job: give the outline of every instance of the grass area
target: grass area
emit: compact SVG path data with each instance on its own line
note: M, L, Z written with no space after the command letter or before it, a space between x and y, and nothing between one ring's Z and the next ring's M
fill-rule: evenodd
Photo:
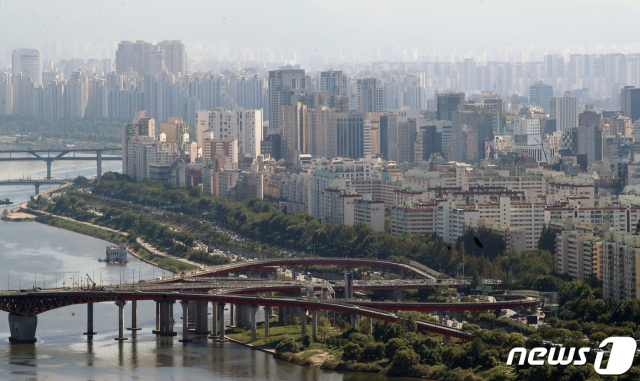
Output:
M35 221L42 223L87 235L109 241L114 243L125 242L127 237L121 233L117 233L102 229L87 225L77 222L59 218L47 216L38 216Z
M86 225L82 223L54 217L46 216L38 216L35 221L61 228L105 240L115 243L126 242L126 236L120 233L113 232L92 226ZM131 251L141 258L169 271L176 272L186 271L198 268L197 267L174 259L164 257L150 253L139 245L135 245L135 247L130 247Z
M271 319L270 334L267 338L264 334L264 323L258 323L256 335L257 340L251 343L251 333L249 329L236 327L227 330L226 335L234 339L243 342L249 342L255 346L263 346L273 348L281 341L287 338L291 338L299 342L301 339L301 325L279 326L274 326L278 320L274 318Z

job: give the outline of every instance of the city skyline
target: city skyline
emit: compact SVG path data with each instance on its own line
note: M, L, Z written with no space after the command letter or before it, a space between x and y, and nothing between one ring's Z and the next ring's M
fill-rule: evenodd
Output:
M70 1L61 6L44 2L36 10L21 6L16 2L0 3L0 21L5 27L0 35L0 66L7 66L7 54L18 48L35 48L43 50L43 59L96 58L111 58L118 41L146 40L152 42L181 39L192 57L197 60L231 60L288 61L296 63L384 61L452 61L468 57L478 61L537 61L547 54L596 53L628 53L640 51L640 45L631 38L640 31L633 21L634 15L638 14L638 5L630 1L568 1L557 4L549 1L538 1L532 13L521 3L486 0L452 3L402 1L392 3L374 2L365 6L364 2L310 1L302 3L280 0L265 8L249 1L181 4L183 12L168 12L174 4L162 1L156 3L123 1L118 3ZM151 22L135 23L135 15L142 15ZM183 25L178 31L165 25ZM625 25L624 33L620 33L616 25ZM580 10L580 17L570 17ZM610 25L600 29L593 25Z

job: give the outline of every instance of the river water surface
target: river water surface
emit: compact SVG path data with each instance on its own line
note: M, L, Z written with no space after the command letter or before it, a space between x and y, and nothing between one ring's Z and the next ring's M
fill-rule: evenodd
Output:
M117 307L112 303L99 303L94 306L94 330L99 333L90 341L83 334L86 330L86 305L77 305L54 310L38 315L37 344L10 344L7 314L0 311L0 380L274 380L318 380L381 381L390 379L380 375L330 371L300 366L274 359L272 355L231 343L214 343L203 336L186 345L179 342L177 337L158 337L150 332L155 326L155 305L152 301L138 303L138 325L144 329L137 333L125 332L128 340L121 342L113 340L117 335ZM70 285L87 274L98 283L117 283L123 280L130 282L132 278L148 279L161 274L162 270L131 257L127 265L109 265L96 260L105 256L106 241L33 222L0 222L0 289L39 286ZM26 176L36 179L46 176L46 165L42 162L28 162L10 163L0 163L0 179L17 179ZM95 162L54 162L52 174L56 177L92 176L95 172ZM33 186L0 186L0 199L9 198L17 204L27 201L34 191ZM103 162L103 171L120 170L121 162ZM181 332L181 309L177 303L174 307L177 332ZM126 327L130 326L130 304L126 304L125 311Z

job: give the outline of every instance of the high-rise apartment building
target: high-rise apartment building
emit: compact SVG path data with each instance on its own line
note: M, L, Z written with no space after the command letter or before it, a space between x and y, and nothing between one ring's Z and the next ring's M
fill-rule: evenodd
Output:
M446 120L451 121L453 111L457 110L460 104L464 104L465 100L465 93L440 93L436 95L436 105L437 109L436 114L436 120Z
M377 86L377 79L374 78L357 79L357 110L359 113L378 112L383 110L382 103L382 88Z
M567 129L573 127L577 127L579 124L579 120L578 99L572 92L568 91L561 97L551 97L550 102L550 119L554 119L556 124L556 131L563 132Z
M320 73L320 92L324 92L336 95L337 96L347 96L347 78L342 71L325 71Z
M291 105L284 104L280 106L280 115L281 147L281 154L283 159L288 163L293 164L298 154L306 152L306 141L305 137L306 129L306 106L299 102Z
M36 85L42 85L42 62L40 49L17 49L12 51L12 74L15 76L21 73L25 76L29 76Z
M530 96L529 98L532 105L538 106L542 107L545 112L548 113L550 112L550 100L553 95L553 86L544 84L545 83L541 81L537 81L535 84L530 86Z
M288 69L284 70L275 70L269 72L269 129L279 129L281 126L281 105L290 105L292 102L291 97L295 94L305 93L310 91L310 77L306 75L304 70L296 69Z
M214 110L200 110L196 112L197 117L196 124L196 131L198 147L203 148L205 139L236 139L238 142L238 153L240 157L250 157L254 158L261 154L261 144L263 137L263 123L262 110L247 110L239 108L234 111L230 111L223 108L218 108Z
M247 109L263 109L263 79L259 78L258 74L256 74L252 77L240 77L236 83L236 99L238 106Z
M88 102L89 79L81 70L73 73L69 79L66 82L64 89L64 97L65 103L64 116L68 119L80 118L84 117Z
M314 156L325 157L327 158L332 157L332 149L335 150L335 144L331 141L332 136L330 133L330 119L333 111L325 106L320 106L316 108L308 108L307 110L306 123L307 131L305 135L306 141L306 152Z
M125 74L130 68L140 76L148 74L160 74L166 69L169 73L176 74L180 73L185 74L186 66L186 54L184 50L184 44L180 41L163 41L156 45L140 40L135 42L125 41L120 42L116 51L116 70L118 74Z

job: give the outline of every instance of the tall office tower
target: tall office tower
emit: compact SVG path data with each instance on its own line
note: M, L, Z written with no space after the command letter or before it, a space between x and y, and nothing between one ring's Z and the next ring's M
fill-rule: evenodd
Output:
M377 82L376 78L357 79L357 110L359 113L378 112L383 110L382 103L382 88L377 86Z
M446 120L451 121L453 111L458 109L458 106L465 103L465 93L441 93L436 95L436 108L437 106L436 115L436 120Z
M548 113L550 112L550 100L553 95L553 86L544 84L545 83L541 81L537 81L535 84L530 86L530 100L531 104L542 107L545 112Z
M396 113L390 112L379 115L379 129L380 153L385 160L391 160L390 155L396 156L397 144L397 132L398 117ZM389 140L390 134L393 140Z
M563 132L567 129L573 127L577 127L579 124L578 98L574 96L573 92L568 91L561 97L551 97L550 102L550 119L554 119L556 122L556 131Z
M370 153L370 133L365 126L364 120L365 116L361 113L341 113L333 112L330 117L330 139L331 143L330 147L331 157L339 157L356 159L363 158L366 154Z
M326 71L319 73L321 74L320 81L320 92L324 92L333 94L337 96L347 96L347 78L342 71Z
M189 123L184 123L183 118L179 117L169 117L166 123L160 123L160 133L164 133L166 138L166 143L180 143L184 140L183 138L184 134L188 134L189 130Z
M415 162L428 161L432 154L437 153L442 153L442 132L438 132L438 127L434 121L429 121L424 119L420 119L414 148Z
M269 129L280 129L281 117L281 105L287 105L291 104L291 96L295 94L305 93L310 91L310 77L306 75L304 70L293 69L277 70L269 72Z
M186 60L187 58L183 43L179 40L166 40L159 43L158 45L164 56L164 66L170 73L175 74L181 73L182 74L186 74Z
M636 88L633 86L626 86L621 90L620 97L620 102L621 110L624 116L632 119L633 123L640 118L640 88Z
M13 110L13 88L11 82L11 75L6 72L0 72L0 115L12 114Z
M239 107L250 109L263 109L263 81L257 73L252 77L240 77L236 83L236 100Z
M12 51L12 74L15 76L21 73L25 76L29 76L35 85L42 85L42 62L40 49L17 49Z
M305 134L307 153L308 153L314 156L319 156L329 158L332 156L331 149L334 145L330 142L330 118L333 111L325 106L320 106L316 108L307 108L306 124L307 130Z
M585 110L585 111L579 114L579 125L580 127L584 127L590 125L595 125L600 126L601 115L599 113L592 111Z
M451 160L462 162L474 163L485 158L486 142L492 142L494 137L493 128L493 117L490 109L473 109L457 110L453 112L452 129L452 139Z
M296 104L290 105L284 104L280 106L280 122L279 124L281 132L281 154L283 159L290 164L294 163L297 155L306 152L305 142L306 122L306 106L299 102L294 103Z
M587 154L587 164L602 160L603 138L601 129L599 123L597 124L591 124L577 128L577 133L578 145L577 143L578 154Z
M64 91L65 109L64 116L68 119L80 118L84 117L86 111L88 100L88 86L89 78L81 71L77 71L72 74L66 82Z

